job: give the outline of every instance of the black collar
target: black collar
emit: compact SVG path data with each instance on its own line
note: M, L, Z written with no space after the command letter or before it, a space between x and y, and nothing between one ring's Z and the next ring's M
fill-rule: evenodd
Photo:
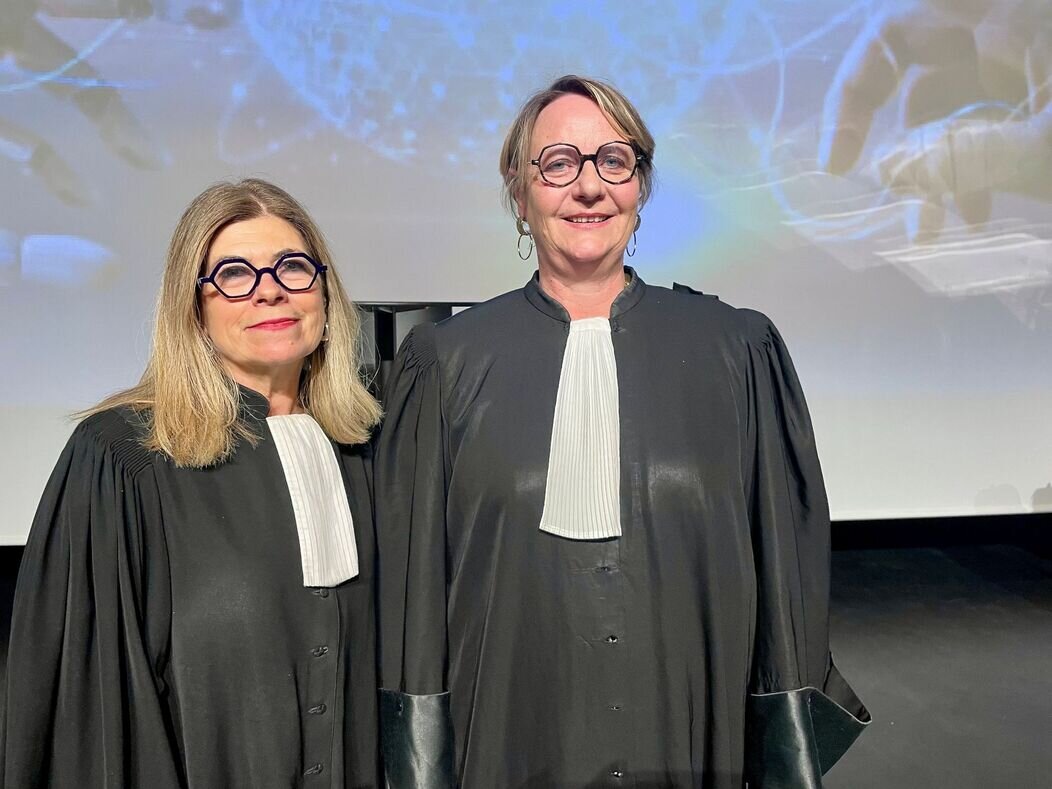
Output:
M564 307L556 300L544 292L539 283L539 272L535 272L533 276L524 289L525 298L541 312L554 319L566 323L570 323L570 318ZM633 268L625 266L624 270L629 279L626 286L613 302L610 313L610 319L613 320L623 315L637 305L642 298L646 289L646 285Z
M239 413L242 419L249 424L263 422L267 419L269 412L269 401L264 395L238 383L239 397Z

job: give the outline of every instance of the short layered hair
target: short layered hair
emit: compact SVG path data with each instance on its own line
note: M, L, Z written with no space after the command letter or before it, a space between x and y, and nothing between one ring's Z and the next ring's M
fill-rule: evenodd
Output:
M653 157L655 149L654 139L636 108L618 89L607 83L596 79L574 75L566 75L557 79L548 87L534 94L523 105L509 129L500 154L499 168L504 184L503 200L505 205L513 215L518 216L517 199L525 193L531 178L530 168L532 136L537 119L543 110L561 96L570 94L583 96L595 102L612 126L645 157L640 161L636 174L640 187L640 206L644 205L651 195L654 187Z

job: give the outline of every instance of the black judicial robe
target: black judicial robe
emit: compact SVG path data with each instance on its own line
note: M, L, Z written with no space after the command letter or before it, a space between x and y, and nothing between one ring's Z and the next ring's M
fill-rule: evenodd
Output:
M821 787L821 776L855 737L869 715L833 667L828 647L829 529L828 508L807 408L788 354L774 326L760 313L732 308L713 298L646 285L629 269L630 283L614 303L610 315L618 379L621 453L621 538L593 541L568 539L539 531L558 382L569 322L566 312L533 282L434 326L416 327L400 350L388 395L376 466L380 568L384 750L391 786L540 787ZM442 735L451 722L452 748Z
M176 468L165 456L145 451L137 441L139 418L121 408L87 418L76 428L46 488L24 554L15 599L2 726L1 786L15 789L35 787L129 789L285 789L289 787L373 787L378 785L374 565L370 454L368 446L336 446L352 512L361 574L334 588L305 588L292 504L281 463L266 423L267 400L243 388L243 416L262 439L257 446L241 445L229 461L209 469Z

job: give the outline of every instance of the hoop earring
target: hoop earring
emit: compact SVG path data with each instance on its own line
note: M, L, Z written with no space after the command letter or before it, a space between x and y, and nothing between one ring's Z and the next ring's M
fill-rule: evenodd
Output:
M631 249L626 249L626 254L630 257L634 256L637 248L637 239L636 234L641 224L641 216L637 213L637 220L632 236L632 244Z
M517 253L521 260L525 261L529 259L532 254L534 248L534 244L531 232L525 222L523 217L516 217L516 226L519 236L517 243ZM522 245L523 239L528 239L528 247L524 255Z

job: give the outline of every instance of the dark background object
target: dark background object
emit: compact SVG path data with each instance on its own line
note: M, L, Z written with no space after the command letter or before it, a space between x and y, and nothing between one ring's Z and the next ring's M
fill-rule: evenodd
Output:
M369 339L363 354L367 377L371 383L371 389L375 395L380 396L386 383L391 364L403 340L413 326L425 322L437 322L449 317L457 310L471 306L470 302L421 303L407 302L385 303L375 302L359 302L358 306L363 314L363 336Z

